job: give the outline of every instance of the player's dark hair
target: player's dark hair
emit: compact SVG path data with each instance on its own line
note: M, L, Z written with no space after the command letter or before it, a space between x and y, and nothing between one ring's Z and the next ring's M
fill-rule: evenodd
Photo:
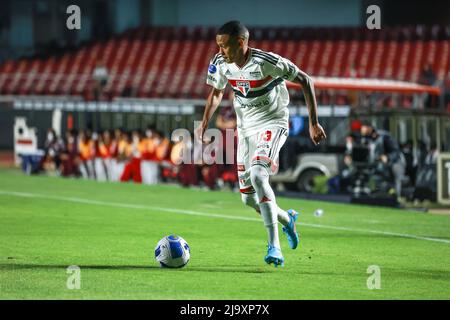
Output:
M240 21L234 20L226 23L220 27L217 33L219 35L228 35L232 37L241 37L248 38L249 34L249 32L247 28Z

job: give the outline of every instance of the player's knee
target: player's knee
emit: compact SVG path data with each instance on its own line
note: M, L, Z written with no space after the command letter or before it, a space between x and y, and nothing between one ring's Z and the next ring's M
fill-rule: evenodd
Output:
M267 170L268 169L263 166L259 165L253 165L250 170L250 178L252 183L255 188L262 187L265 182L268 181L269 176Z

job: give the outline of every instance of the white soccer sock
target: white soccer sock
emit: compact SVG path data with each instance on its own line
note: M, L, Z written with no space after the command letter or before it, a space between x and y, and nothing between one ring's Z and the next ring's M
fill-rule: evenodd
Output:
M252 165L250 172L250 176L252 184L256 192L257 197L259 200L259 206L264 223L268 233L268 240L269 244L280 249L280 245L278 231L278 206L277 206L274 193L269 183L269 175L267 169L260 165Z
M259 213L260 213L260 208L258 202L258 198L256 193L252 193L254 194L241 194L242 202L246 205L253 208L254 209ZM287 212L277 206L278 207L277 212L277 217L279 222L284 226L285 226L290 222L290 218Z
M290 221L290 217L289 214L278 206L277 205L278 211L278 221L284 226L288 225Z
M266 203L260 203L261 215L262 215L267 232L268 236L268 240L269 244L275 247L280 248L279 236L278 231L278 225L277 221L273 221L273 215L274 217L273 211L277 210L276 209L270 202Z

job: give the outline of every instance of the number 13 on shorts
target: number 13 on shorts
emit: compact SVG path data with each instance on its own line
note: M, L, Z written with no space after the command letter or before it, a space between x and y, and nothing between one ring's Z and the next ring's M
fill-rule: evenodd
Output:
M279 153L287 138L288 134L288 130L284 128L269 128L267 129L262 129L256 133L247 137L239 137L237 155L238 174L241 192L244 191L253 191L250 179L250 169L252 165L261 165L267 168L270 175L277 174L278 168Z

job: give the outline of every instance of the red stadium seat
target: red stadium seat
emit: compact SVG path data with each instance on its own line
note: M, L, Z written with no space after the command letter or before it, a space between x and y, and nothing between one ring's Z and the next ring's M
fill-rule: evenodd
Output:
M5 94L70 94L91 97L93 88L92 73L98 61L105 61L110 76L105 89L107 96L114 97L119 96L129 89L139 97L182 98L203 98L209 89L205 82L206 71L210 60L218 50L214 40L216 27L140 27L127 30L116 37L106 42L98 42L59 57L51 56L43 60L37 58L14 61L7 61L0 66L0 93ZM449 28L438 26L420 26L385 28L381 30L368 30L364 28L343 27L303 28L274 28L262 27L250 28L251 35L250 46L256 47L277 53L291 60L308 73L314 76L327 76L340 77L351 76L394 79L418 82L423 65L430 61L438 78L442 80L449 71L450 63L448 58L450 49ZM349 72L353 66L356 70L356 74ZM402 104L409 104L407 98Z

